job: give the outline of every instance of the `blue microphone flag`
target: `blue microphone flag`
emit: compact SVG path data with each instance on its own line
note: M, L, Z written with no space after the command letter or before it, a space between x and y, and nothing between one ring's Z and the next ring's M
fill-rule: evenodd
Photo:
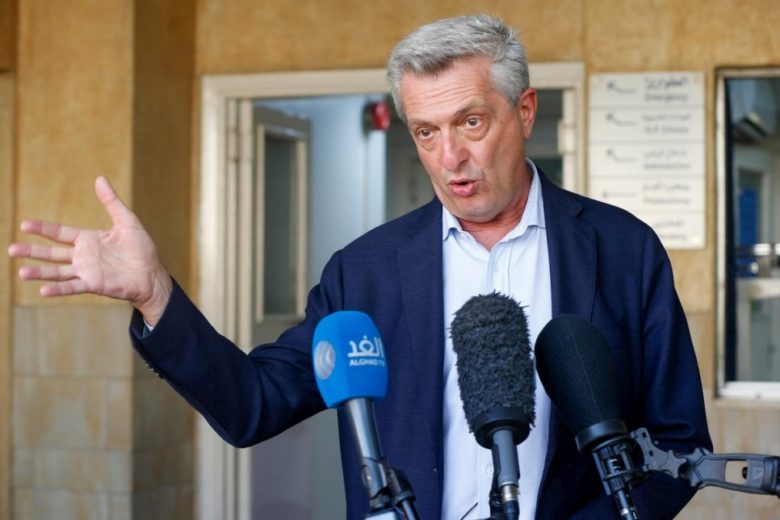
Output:
M384 398L387 387L387 371L385 351L378 329L371 318L367 314L357 311L338 311L327 316L320 321L315 329L312 345L314 372L319 390L326 405L332 408L352 398Z

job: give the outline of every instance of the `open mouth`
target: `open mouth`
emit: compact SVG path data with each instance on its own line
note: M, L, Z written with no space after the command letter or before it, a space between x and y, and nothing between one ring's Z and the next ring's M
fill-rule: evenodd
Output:
M466 197L472 195L476 191L477 183L475 180L464 179L450 182L449 185L453 192L458 196Z

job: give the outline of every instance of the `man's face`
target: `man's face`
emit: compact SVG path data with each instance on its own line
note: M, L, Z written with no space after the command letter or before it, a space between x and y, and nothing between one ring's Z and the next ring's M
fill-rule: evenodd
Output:
M460 220L463 226L491 224L513 219L519 221L530 184L525 165L525 140L530 137L536 111L536 92L532 89L525 90L514 107L491 83L490 62L486 57L455 61L448 69L436 75L415 75L408 72L401 81L401 98L408 125L422 162L431 179L435 193L447 209Z

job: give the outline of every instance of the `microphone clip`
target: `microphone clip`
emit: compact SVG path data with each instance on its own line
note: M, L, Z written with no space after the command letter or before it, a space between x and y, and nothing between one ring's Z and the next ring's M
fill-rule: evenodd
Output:
M634 444L628 434L619 437L610 439L592 448L592 454L607 495L611 496L621 491L630 490L643 481L645 476L642 470L634 464L632 456Z
M662 450L651 438L646 428L640 428L630 433L631 437L642 451L644 459L643 471L658 471L679 479L685 480L693 487L700 488L708 486L714 486L735 491L757 494L775 495L780 499L780 457L767 455L742 453L715 454L703 448L696 448L690 453L681 455L673 451ZM742 464L741 479L727 478L727 467L729 463Z
M606 494L613 497L622 520L638 520L638 514L630 495L630 490L644 479L644 474L639 466L634 463L631 453L635 445L623 422L618 419L611 419L591 425L579 432L574 438L579 451L591 451Z
M492 485L489 496L490 517L484 520L516 520L517 516L513 511L507 513L506 508L507 498L506 493L506 489L512 486L505 486L499 489L498 480L498 471L494 470ZM515 487L513 491L515 496L510 498L509 501L513 500L517 504L517 488ZM517 514L520 514L518 508Z
M364 484L369 494L369 503L370 511L364 518L374 520L418 520L419 518L413 503L415 498L411 485L403 472L389 467L384 458L379 461L363 459L363 472Z

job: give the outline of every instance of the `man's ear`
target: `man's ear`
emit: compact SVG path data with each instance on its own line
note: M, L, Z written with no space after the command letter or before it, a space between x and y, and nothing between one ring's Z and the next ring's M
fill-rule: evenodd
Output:
M528 139L531 135L536 116L538 99L537 98L537 91L532 88L528 88L523 91L518 100L516 108L521 121L524 139Z

